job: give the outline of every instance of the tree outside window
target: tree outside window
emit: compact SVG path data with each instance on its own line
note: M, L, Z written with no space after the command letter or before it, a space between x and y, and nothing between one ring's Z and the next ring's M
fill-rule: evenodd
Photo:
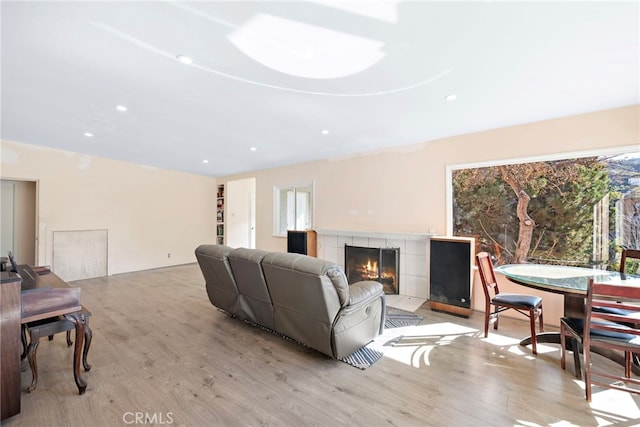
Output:
M640 155L636 153L629 156L590 157L452 170L453 214L454 235L475 236L479 241L480 250L489 252L497 264L532 262L617 269L621 247L639 248L634 217L639 221L640 195L638 184L640 180Z

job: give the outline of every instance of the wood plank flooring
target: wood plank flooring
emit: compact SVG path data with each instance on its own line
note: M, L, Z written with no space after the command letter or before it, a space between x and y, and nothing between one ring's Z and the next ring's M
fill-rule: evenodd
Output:
M5 426L107 426L142 425L215 426L583 426L609 425L628 426L640 424L640 396L596 388L592 404L585 402L582 383L574 379L572 367L561 371L558 345L541 345L536 357L516 343L527 334L528 322L502 318L499 331L483 339L481 312L465 319L420 308L417 312L425 317L423 324L405 335L372 368L362 371L219 312L209 302L199 268L194 264L73 282L82 289L82 303L92 311L91 324L94 334L89 360L92 370L83 374L88 383L86 395L78 396L71 368L72 348L67 348L63 334L50 341L43 339L38 349L39 381L36 391L22 394L22 413L1 423ZM22 378L23 390L30 382L30 372L25 363Z

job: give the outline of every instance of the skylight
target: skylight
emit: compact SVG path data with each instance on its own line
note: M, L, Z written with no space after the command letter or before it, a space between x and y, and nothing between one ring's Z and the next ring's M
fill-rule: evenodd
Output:
M382 42L326 28L265 14L257 14L246 23L238 28L228 36L232 44L245 54L266 67L287 74L305 78L326 79L337 78L352 75L363 71L373 66L385 56Z

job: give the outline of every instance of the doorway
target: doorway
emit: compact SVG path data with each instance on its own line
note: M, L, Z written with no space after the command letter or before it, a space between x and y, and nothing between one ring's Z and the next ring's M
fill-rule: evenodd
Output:
M226 185L226 231L227 245L235 248L240 247L251 248L255 248L256 224L255 200L256 194L256 177L239 180L228 181Z
M37 201L37 183L33 181L10 180L2 179L0 193L1 200L0 209L1 225L0 256L6 256L9 251L13 252L16 259L20 264L37 265L37 259L36 253L37 239L36 229L37 221Z

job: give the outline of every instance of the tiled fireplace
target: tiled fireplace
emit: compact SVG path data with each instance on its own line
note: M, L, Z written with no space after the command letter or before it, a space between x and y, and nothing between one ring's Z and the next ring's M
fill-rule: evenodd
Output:
M427 266L426 253L429 234L410 234L331 230L316 230L317 234L318 257L327 260L332 261L342 266L346 274L350 274L345 268L345 246L351 246L384 250L389 249L397 253L396 259L397 263L396 271L399 272L395 280L395 290L385 286L385 292L394 293L423 299L427 299L428 292L427 279ZM380 272L380 278L389 282L387 272Z

